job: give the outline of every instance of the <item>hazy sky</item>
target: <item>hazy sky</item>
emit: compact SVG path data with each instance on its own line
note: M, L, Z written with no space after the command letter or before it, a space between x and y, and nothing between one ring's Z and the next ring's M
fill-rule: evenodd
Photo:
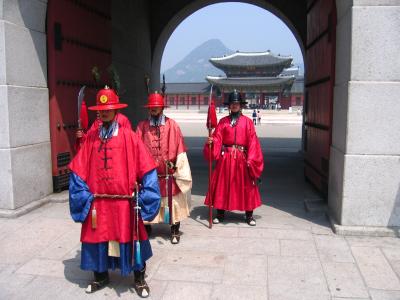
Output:
M216 4L208 6L194 13L184 20L175 30L168 41L162 59L161 68L161 72L173 66L181 60L195 48L207 40L215 38L221 40L226 47L234 51L262 51L271 50L274 54L288 55L292 55L294 64L303 63L303 57L299 46L294 36L287 26L278 18L267 10L248 4L231 2L227 3Z

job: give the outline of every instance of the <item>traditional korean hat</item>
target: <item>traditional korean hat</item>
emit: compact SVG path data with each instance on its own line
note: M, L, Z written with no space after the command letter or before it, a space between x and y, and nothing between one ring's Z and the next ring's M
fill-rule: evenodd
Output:
M150 108L163 107L168 107L164 102L164 97L156 91L148 96L148 103L143 107Z
M240 92L239 92L235 89L234 91L229 94L228 98L228 102L224 102L225 105L229 105L233 103L239 103L243 105L248 103L247 102L243 100Z
M119 98L115 91L107 86L105 86L103 90L102 88L97 94L96 99L96 106L92 106L87 109L96 111L100 110L111 110L124 108L128 106L127 104L121 103L119 102Z

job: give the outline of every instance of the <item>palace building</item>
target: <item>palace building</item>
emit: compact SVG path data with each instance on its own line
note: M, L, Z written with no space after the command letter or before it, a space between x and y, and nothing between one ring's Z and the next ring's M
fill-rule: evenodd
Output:
M293 58L290 56L275 55L269 50L265 52L237 52L231 55L220 57L210 59L211 64L220 69L226 74L226 77L207 76L206 79L209 83L218 88L224 96L235 89L246 95L246 99L249 99L250 106L252 105L262 107L270 107L270 100L274 99L276 104L282 107L282 103L289 104L290 92L296 77L289 70L286 74L284 70L292 67L292 62Z
M204 105L208 105L209 95L211 84L216 95L217 106L222 106L225 98L228 93L235 89L243 93L251 108L260 108L271 109L279 107L283 109L287 109L294 106L302 106L304 101L304 77L298 75L299 71L297 67L292 67L292 56L285 56L275 55L269 51L265 52L258 52L249 53L237 52L231 55L215 58L209 60L214 66L222 70L226 75L225 77L209 76L205 77L208 83L168 83L166 91L167 101L171 108L180 109L200 109Z

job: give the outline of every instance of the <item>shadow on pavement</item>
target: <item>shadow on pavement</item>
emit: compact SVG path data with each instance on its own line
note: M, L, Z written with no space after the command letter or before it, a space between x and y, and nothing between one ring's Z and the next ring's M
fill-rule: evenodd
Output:
M259 138L263 150L264 158L264 171L261 178L260 191L262 199L263 205L254 211L254 216L258 221L261 217L261 212L262 206L267 206L275 208L280 211L330 229L330 225L326 217L324 212L307 212L304 205L304 199L321 199L321 197L311 185L307 183L304 177L304 165L302 153L298 150L301 148L301 138ZM185 141L188 147L188 156L191 167L193 182L192 195L206 195L208 187L208 163L204 158L202 153L204 137L185 137ZM192 208L191 218L196 221L203 224L208 221L208 207L204 206L197 206ZM226 212L225 223L244 223L244 213L236 212Z
M91 281L92 276L91 272L87 272L80 269L80 267L81 251L76 251L75 257L63 260L62 262L64 265L64 277L69 281L77 285L81 288L86 288L89 281L90 279ZM84 292L84 290L81 291Z
M81 251L77 251L74 258L66 259L62 261L64 265L64 275L65 279L81 288L82 295L85 295L85 290L90 282L93 280L93 272L80 269ZM119 298L123 294L129 292L134 294L135 292L133 286L134 279L133 272L128 276L121 276L119 269L115 269L117 270L109 271L110 281L106 288L112 289L116 294ZM106 289L96 292L96 296L99 296L101 294L107 293Z

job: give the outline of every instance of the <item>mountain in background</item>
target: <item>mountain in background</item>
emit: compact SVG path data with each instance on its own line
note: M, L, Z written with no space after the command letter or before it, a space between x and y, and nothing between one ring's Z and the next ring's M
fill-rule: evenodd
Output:
M225 76L225 73L221 70L213 66L208 60L212 57L220 57L224 55L229 55L235 52L229 49L218 39L212 39L205 42L193 50L181 61L171 68L165 71L165 79L167 83L203 82L206 82L205 78L207 75L214 76ZM299 75L304 75L304 64L293 62L293 66L298 66L300 69ZM162 73L160 77L162 79Z
M171 68L165 71L166 83L199 82L206 82L205 77L208 75L214 76L225 75L223 71L214 67L208 60L212 57L218 57L234 53L235 52L229 49L218 39L212 39L205 42L193 50L181 61Z

